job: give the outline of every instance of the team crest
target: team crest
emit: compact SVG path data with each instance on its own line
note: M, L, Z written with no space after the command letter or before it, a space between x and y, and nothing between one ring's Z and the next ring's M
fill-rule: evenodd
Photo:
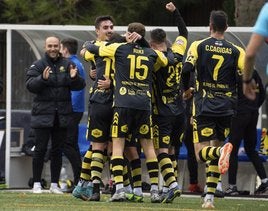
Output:
M163 143L168 144L170 143L170 136L164 136L162 139Z
M127 89L125 87L121 87L119 91L120 95L125 95L127 93Z
M140 128L139 130L140 134L144 134L142 135L147 134L148 134L149 130L149 129L148 125L143 124Z
M201 130L201 135L207 137L211 136L213 133L213 129L211 128L205 128Z
M61 72L65 72L66 71L64 67L65 66L60 66L59 71Z
M93 129L91 133L93 137L98 138L102 136L103 134L103 132L101 130L97 129Z

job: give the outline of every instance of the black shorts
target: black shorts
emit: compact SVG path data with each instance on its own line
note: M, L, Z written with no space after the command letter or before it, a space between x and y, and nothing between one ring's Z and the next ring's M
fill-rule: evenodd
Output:
M138 141L135 135L129 134L127 138L126 139L125 143L125 147L136 147L138 142Z
M212 140L225 141L230 132L231 120L231 116L216 117L204 116L199 116L197 117L193 117L193 139L194 143L210 141Z
M135 134L135 138L139 139L144 138L148 139L152 139L152 123L151 112L146 110L140 110L128 108L115 107L114 110L111 135L115 138L126 138L131 134Z
M110 134L112 119L113 114L112 103L105 104L93 103L90 106L89 112L88 127L88 139L92 141L93 142L105 143L111 139Z
M186 118L184 113L181 114L177 116L159 116L157 115L153 116L153 125L154 123L153 132L153 137L154 145L155 149L164 148L169 148L169 146L176 146L180 145L180 144L185 127L186 122Z

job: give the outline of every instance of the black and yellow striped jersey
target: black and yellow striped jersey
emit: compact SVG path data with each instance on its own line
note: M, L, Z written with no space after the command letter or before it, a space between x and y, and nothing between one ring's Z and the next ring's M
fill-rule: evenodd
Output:
M157 115L167 116L171 116L178 115L183 112L185 107L184 102L182 99L180 88L180 81L182 66L183 56L186 50L187 42L186 38L182 36L178 36L175 41L170 48L168 48L167 52L164 52L165 56L167 57L169 62L166 67L161 67L158 71L154 72L153 76L154 80L153 89L154 96L153 105L153 113Z
M109 76L111 80L112 79L113 73L114 71L112 67L113 65L113 59L108 57L101 57L95 54L93 54L88 51L86 51L84 57L85 61L91 61L95 64L96 68L96 78L93 84L90 88L89 93L89 102L106 103L111 102L113 99L113 89L106 89L106 90L97 88L99 79L104 80L104 75ZM108 43L105 41L95 41L94 44L98 46L106 45Z
M195 66L196 76L196 90L194 97L193 115L198 116L198 115L215 116L225 116L232 115L234 112L237 95L237 80L236 73L239 69L243 71L245 53L243 49L225 40L218 40L212 37L210 37L202 40L193 42L190 47L187 54L186 63L189 63Z
M114 80L114 106L118 107L131 108L141 110L151 110L152 81L152 72L158 70L162 66L167 66L168 61L162 52L153 50L153 49L141 46L135 43L116 43L106 46L101 46L91 53L96 53L103 57L114 58L115 69Z

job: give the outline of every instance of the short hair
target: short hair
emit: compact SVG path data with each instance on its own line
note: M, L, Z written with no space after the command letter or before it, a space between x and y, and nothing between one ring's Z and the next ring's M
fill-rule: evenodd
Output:
M151 41L156 43L158 44L162 43L166 41L166 32L162 29L158 28L153 30L150 32L150 37Z
M114 32L111 36L109 40L107 41L110 43L119 43L126 42L126 38L118 33Z
M134 23L130 23L128 26L128 32L133 33L131 32L135 32L137 33L143 37L145 37L146 29L145 31L145 27L142 23L136 22L132 22Z
M224 11L220 10L213 10L212 12L211 10L210 17L210 23L212 26L213 31L223 32L225 31L227 27L228 17L226 13Z
M76 54L78 49L78 41L76 39L70 38L66 38L62 40L61 43L64 46L62 47L66 47L68 50L70 54Z
M51 35L51 36L46 37L45 42L46 43L49 38L54 38L58 39L58 40L60 44L60 38L59 37L55 35Z
M113 17L109 15L105 15L101 16L98 16L95 20L95 28L98 29L100 28L101 22L109 20L114 24L115 22Z

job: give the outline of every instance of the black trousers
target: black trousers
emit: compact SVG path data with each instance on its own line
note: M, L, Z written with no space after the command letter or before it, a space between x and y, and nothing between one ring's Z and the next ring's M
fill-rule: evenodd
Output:
M64 141L63 148L63 152L64 154L68 159L71 164L73 172L74 178L74 184L76 185L78 182L80 177L81 167L82 164L80 152L78 142L79 124L83 116L83 112L72 112L72 117L67 129L67 136L65 140Z
M236 185L238 162L238 152L240 144L242 139L244 140L244 145L245 151L247 155L253 164L258 176L262 179L266 178L266 173L262 162L259 156L257 151L255 150L257 141L257 134L256 127L258 119L258 111L251 111L242 114L238 114L232 118L231 132L230 137L230 141L233 145L233 149L230 158L230 164L228 172L228 176L229 184Z
M34 128L35 132L36 142L35 148L32 165L33 175L33 181L36 182L41 182L41 176L43 168L44 162L44 158L46 153L49 140L51 139L51 146L50 157L51 161L50 165L51 177L51 183L58 183L59 178L62 164L62 151L63 143L66 138L66 133L67 129L65 128L60 128L57 116L56 116L54 124L54 127L48 128Z

